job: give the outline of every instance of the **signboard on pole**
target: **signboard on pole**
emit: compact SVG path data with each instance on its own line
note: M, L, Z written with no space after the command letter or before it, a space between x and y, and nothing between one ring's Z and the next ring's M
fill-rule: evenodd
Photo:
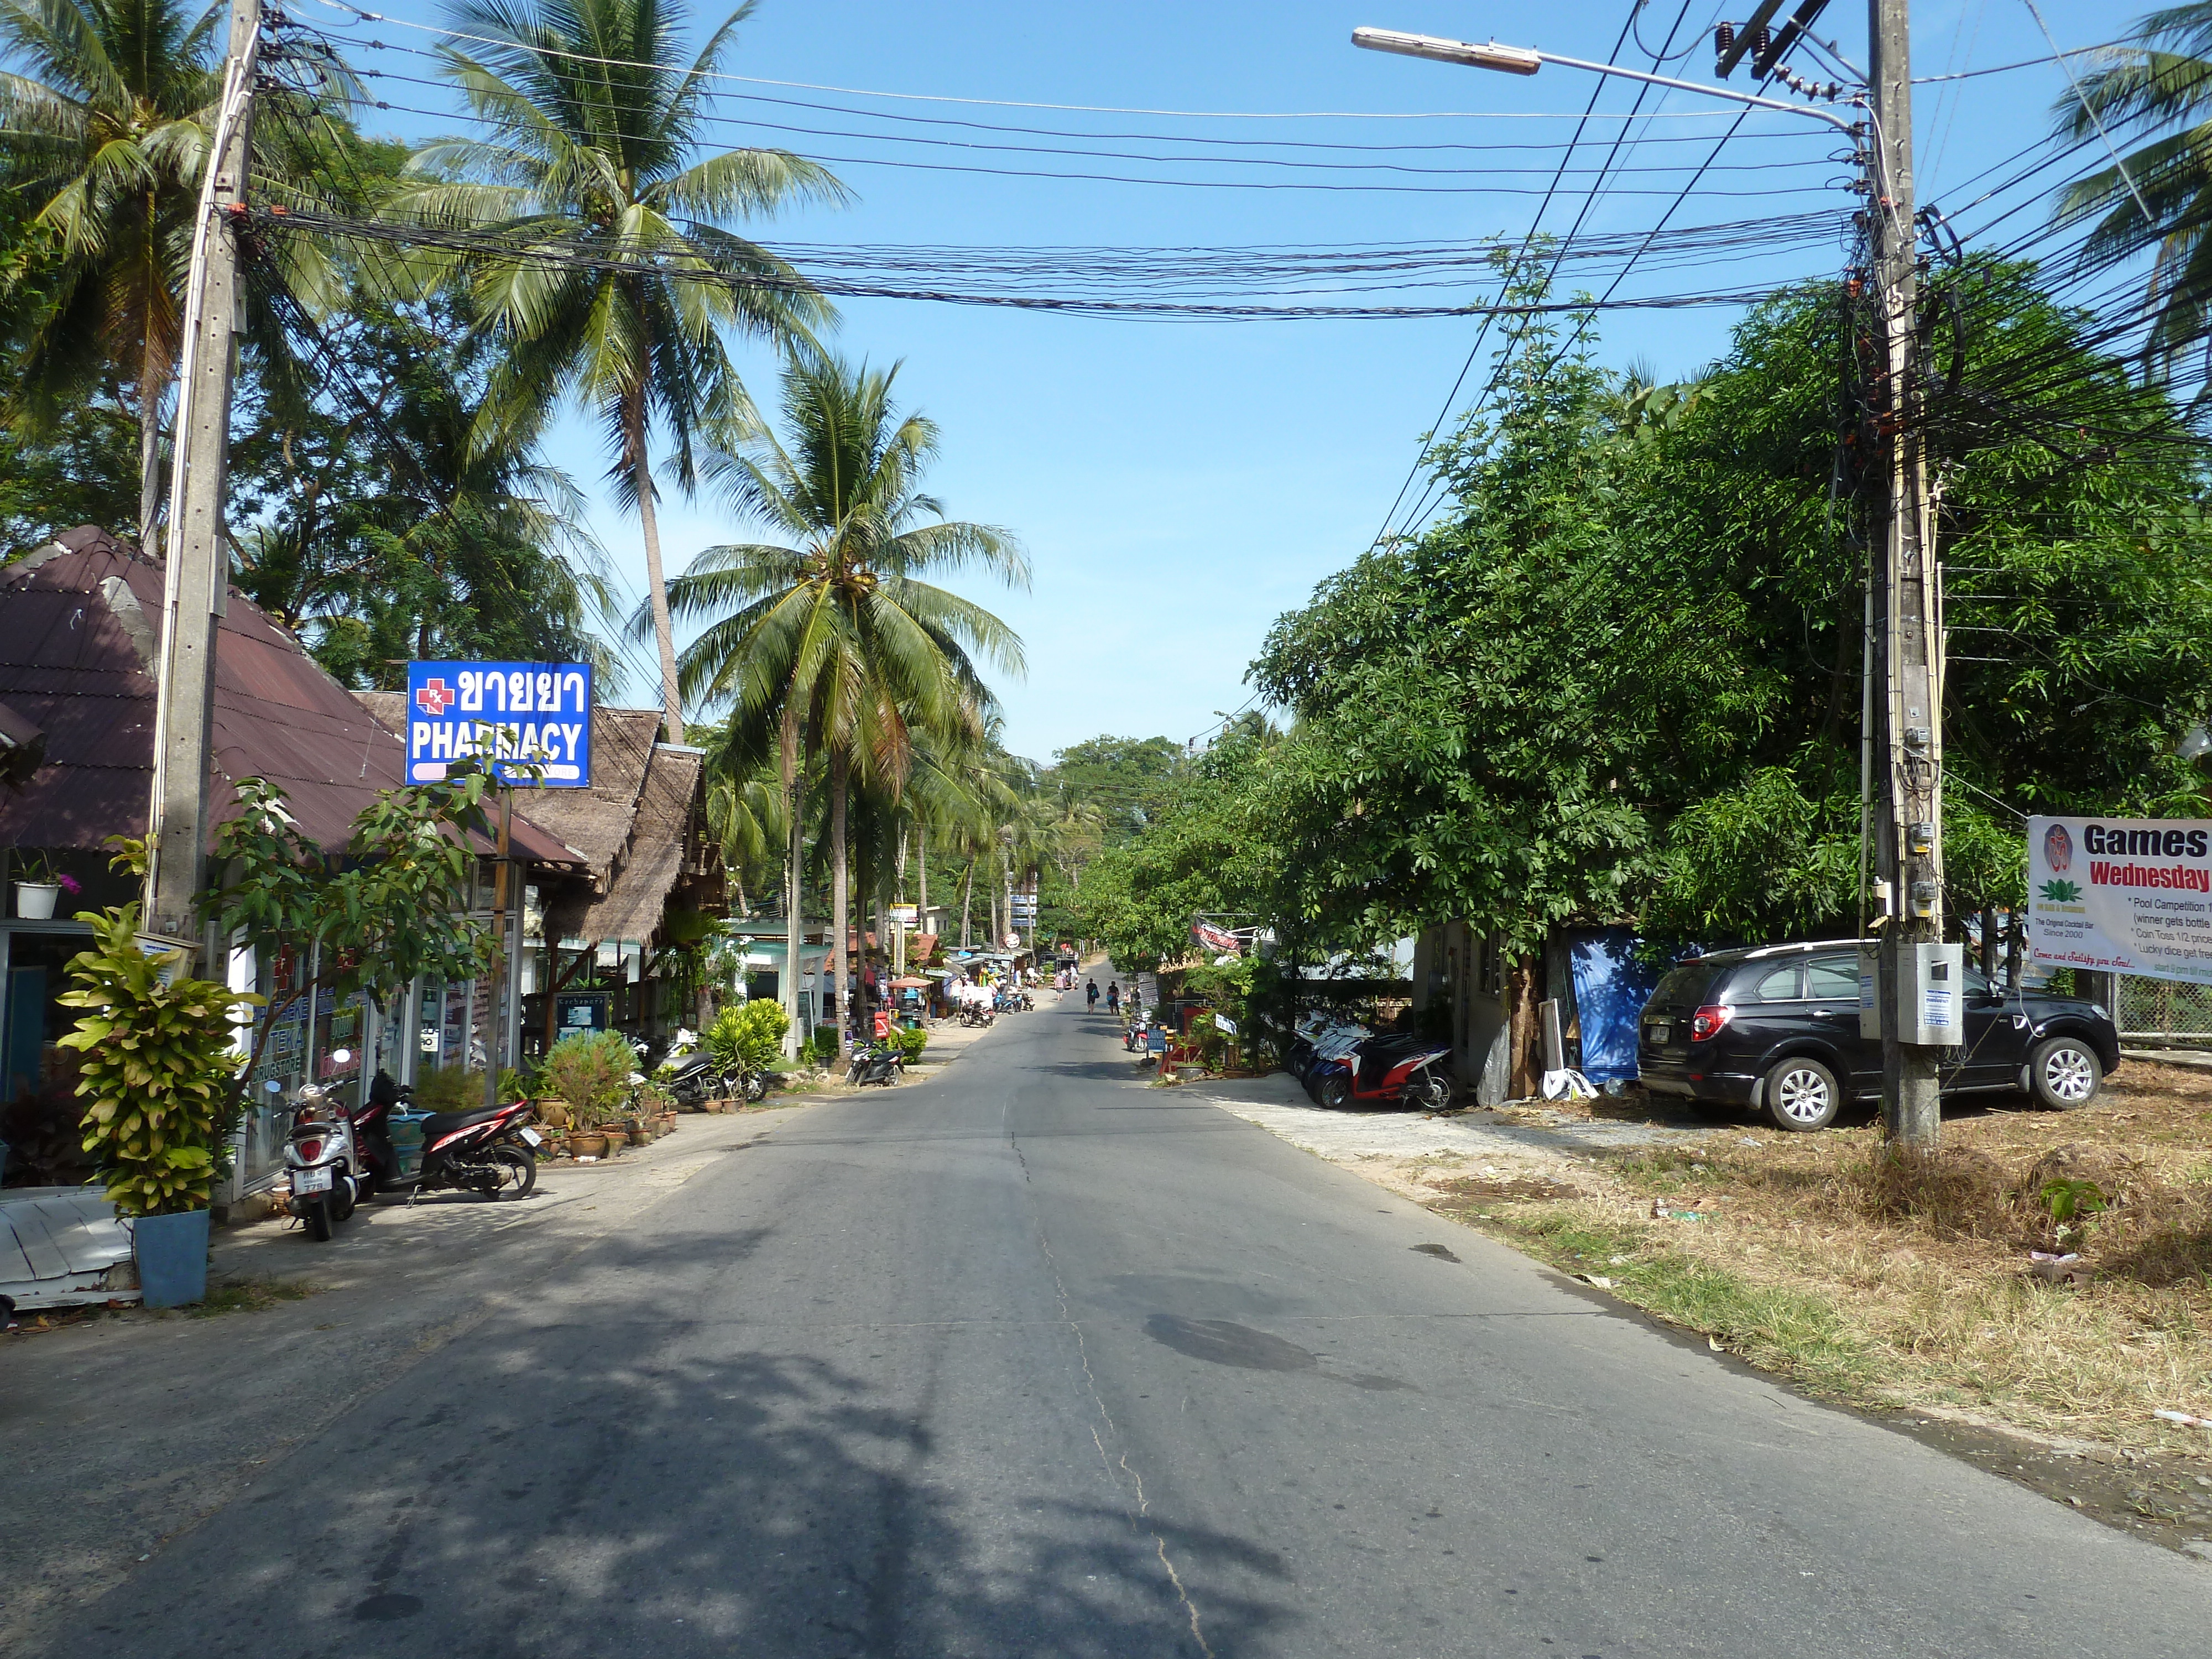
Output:
M2031 950L2038 963L2212 984L2212 821L2034 817L2028 823L2028 882Z
M501 784L521 787L585 787L591 782L592 674L590 665L498 662L417 661L409 663L406 781L412 784L441 781L454 763L473 760L488 765Z

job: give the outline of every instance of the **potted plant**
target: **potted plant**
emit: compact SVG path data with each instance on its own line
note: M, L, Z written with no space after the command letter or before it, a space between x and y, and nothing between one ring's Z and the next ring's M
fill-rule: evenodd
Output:
M635 1056L626 1042L613 1033L579 1032L560 1039L548 1053L538 1073L542 1086L566 1104L570 1120L584 1135L609 1135L600 1152L611 1151L620 1142L605 1128L605 1121L615 1112L628 1091L628 1079ZM579 1156L601 1155L583 1151Z
M57 872L47 855L18 853L18 870L14 880L15 915L24 920L46 920L53 917L59 895L65 891L74 896L82 890L79 883L66 874Z
M135 902L91 920L94 945L68 964L73 987L58 1000L86 1012L60 1042L82 1054L76 1094L84 1101L83 1147L100 1157L108 1199L131 1228L143 1304L154 1309L196 1303L205 1297L210 1194L219 1170L218 1152L238 1108L233 1010L263 1000L182 975L183 951L148 956L137 942L140 914Z

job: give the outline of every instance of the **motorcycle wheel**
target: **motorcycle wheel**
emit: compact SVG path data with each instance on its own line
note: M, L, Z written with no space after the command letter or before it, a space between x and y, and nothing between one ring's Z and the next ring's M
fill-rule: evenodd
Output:
M1424 1072L1406 1092L1406 1104L1418 1109L1434 1111L1443 1109L1449 1104L1452 1091L1449 1080L1438 1073L1432 1070Z
M764 1098L766 1091L766 1083L764 1076L759 1073L749 1073L744 1079L744 1097L750 1103L757 1103Z
M338 1174L335 1176L329 1204L331 1222L340 1224L348 1219L356 1208L357 1193L353 1179L345 1174Z
M1352 1104L1352 1090L1350 1081L1342 1073L1334 1073L1322 1081L1316 1097L1319 1104L1327 1109L1336 1110L1345 1109Z
M534 1190L538 1170L536 1159L526 1149L502 1144L491 1149L488 1159L500 1173L501 1185L489 1194L495 1201L501 1198L525 1199Z
M308 1237L318 1243L329 1242L332 1236L332 1222L328 1200L318 1199L307 1204L302 1218Z

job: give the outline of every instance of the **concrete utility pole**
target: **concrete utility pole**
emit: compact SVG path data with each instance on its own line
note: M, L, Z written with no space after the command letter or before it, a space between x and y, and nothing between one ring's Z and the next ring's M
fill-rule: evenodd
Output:
M1875 309L1884 365L1873 406L1882 441L1871 460L1881 492L1875 544L1881 550L1881 580L1875 588L1881 739L1876 750L1883 808L1876 821L1879 868L1889 887L1889 921L1881 931L1879 953L1884 1127L1892 1142L1930 1150L1940 1138L1939 1066L1942 1047L1928 1043L1930 1010L1948 1010L1955 1032L1963 989L1954 968L1948 986L1929 980L1947 966L1923 961L1942 938L1940 616L1923 453L1917 423L1920 380L1916 356L1917 254L1907 0L1869 0L1872 171L1868 194Z
M193 937L193 900L204 884L211 763L210 733L217 632L226 606L228 562L224 514L229 414L241 305L237 280L238 242L247 190L252 100L261 13L259 0L233 0L224 86L200 201L186 292L166 560L161 647L156 702L145 910L151 931L180 939Z

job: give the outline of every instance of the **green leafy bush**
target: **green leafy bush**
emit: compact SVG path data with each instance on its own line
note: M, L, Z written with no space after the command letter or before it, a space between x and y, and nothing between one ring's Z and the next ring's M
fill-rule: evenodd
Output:
M755 998L725 1008L704 1034L704 1041L715 1063L726 1073L765 1071L781 1054L782 1041L790 1026L789 1014L776 1002Z
M825 1026L815 1030L811 1042L811 1053L818 1063L830 1063L836 1060L838 1050L838 1035L834 1027Z
M108 1197L120 1215L142 1218L206 1208L240 1108L233 1007L262 1000L182 975L183 951L148 955L138 944L139 911L136 903L88 918L96 944L69 963L72 988L57 999L65 1006L90 1010L59 1042L82 1054L77 1093L85 1102L82 1148L100 1158Z
M560 1039L548 1054L541 1068L541 1077L550 1092L568 1103L580 1124L589 1126L613 1117L630 1096L629 1079L636 1061L635 1052L623 1037L614 1032L577 1032Z
M888 1034L887 1041L900 1052L905 1063L911 1065L918 1060L927 1043L928 1035L927 1030L894 1026Z

